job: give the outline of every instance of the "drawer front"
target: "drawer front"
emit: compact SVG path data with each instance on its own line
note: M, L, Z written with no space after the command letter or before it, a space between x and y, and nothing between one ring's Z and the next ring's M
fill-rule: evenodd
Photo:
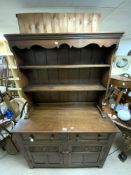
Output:
M93 141L97 142L99 141L104 142L108 140L110 136L110 134L108 133L24 133L26 134L21 134L23 142L27 144L31 144L46 142L50 142L54 141L55 142L75 142L73 141L78 142L89 142Z
M28 133L26 134L22 134L22 140L29 143L33 142L31 143L35 142L34 143L38 141L62 141L67 140L67 134L62 134L64 133L59 134L55 133L57 134L51 133L29 133L31 134Z
M74 134L69 134L68 140L69 138L69 140L78 141L89 141L87 140L92 141L90 140L94 141L93 140L97 141L108 140L110 135L109 133L74 133L76 134L72 133Z

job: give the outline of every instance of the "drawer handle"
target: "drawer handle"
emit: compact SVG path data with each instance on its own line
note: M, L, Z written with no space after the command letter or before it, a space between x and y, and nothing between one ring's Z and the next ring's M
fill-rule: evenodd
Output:
M31 142L34 142L34 137L31 135L29 138L30 143Z
M101 134L98 134L98 139L101 139Z
M80 137L79 134L76 134L76 141L79 141Z
M50 138L51 141L53 141L55 136L53 133Z

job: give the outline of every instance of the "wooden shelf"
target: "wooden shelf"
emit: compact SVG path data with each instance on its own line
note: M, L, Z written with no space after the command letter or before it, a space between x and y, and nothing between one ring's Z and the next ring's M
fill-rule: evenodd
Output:
M31 85L24 88L25 93L26 92L47 91L105 91L106 89L105 87L99 84L95 84L91 85L79 84L81 85Z
M100 68L105 67L110 67L110 64L81 64L77 65L31 65L19 66L20 69L60 69L63 68L61 69L66 68L98 68L96 67Z

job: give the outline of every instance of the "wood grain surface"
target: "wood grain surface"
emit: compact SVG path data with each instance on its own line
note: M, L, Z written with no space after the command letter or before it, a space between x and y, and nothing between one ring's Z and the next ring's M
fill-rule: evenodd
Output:
M96 13L24 13L20 14L16 14L18 21L20 33L47 33L74 32L97 32L99 28L99 26L100 14Z
M95 105L96 104L86 103L55 103L53 104L43 104L32 109L29 115L30 118L26 120L22 119L21 122L20 120L13 131L14 133L19 132L17 133L26 132L35 133L40 132L44 133L45 132L65 132L65 130L68 132L119 132L119 131L109 118L104 118L104 120L99 112L99 111Z
M105 91L106 89L105 87L99 84L89 85L82 84L80 85L32 85L31 87L31 85L24 88L24 91L27 92L32 92L37 91L35 92L42 91Z

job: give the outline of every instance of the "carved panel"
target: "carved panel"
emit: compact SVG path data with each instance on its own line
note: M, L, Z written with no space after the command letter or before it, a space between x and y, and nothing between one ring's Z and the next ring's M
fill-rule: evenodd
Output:
M108 47L115 44L117 45L119 41L119 40L123 33L96 33L90 34L92 33L88 33L84 34L25 34L21 35L19 34L15 34L5 35L6 39L7 38L11 48L15 46L19 47L20 48L29 48L34 45L43 46L41 47L49 48L53 48L58 47L58 49L60 45L65 44L69 45L69 47L81 48L86 46L90 44L96 44L100 46L101 47L103 46Z

